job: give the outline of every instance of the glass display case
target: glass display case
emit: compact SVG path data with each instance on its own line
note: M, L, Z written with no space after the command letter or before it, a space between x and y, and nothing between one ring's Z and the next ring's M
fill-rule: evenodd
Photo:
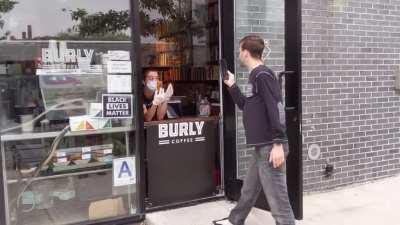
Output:
M0 27L0 130L2 185L4 201L4 225L40 225L91 224L102 222L130 218L143 213L140 208L138 166L135 144L136 131L132 63L132 46L130 22L130 1L124 0L108 1L104 0L64 1L43 0L39 1L19 0L18 2L6 1L7 7L2 7L8 12L0 12L0 22L5 25Z

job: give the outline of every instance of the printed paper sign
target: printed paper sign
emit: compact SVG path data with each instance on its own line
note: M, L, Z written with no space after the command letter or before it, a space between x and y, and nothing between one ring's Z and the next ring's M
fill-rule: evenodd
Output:
M133 95L119 94L104 94L103 96L102 94L103 113L103 117L108 118L132 118L133 114L132 115Z
M113 185L116 186L120 186L131 185L136 183L136 174L135 161L135 157L125 157L127 158L123 158L113 159Z
M124 61L129 61L130 59L130 55L129 51L108 51L107 55L109 56L109 60Z
M132 92L131 75L108 75L107 78L108 86L107 84L107 89L108 93L130 93Z
M131 62L132 61L108 61L107 64L107 70L109 74L113 74L124 73L128 74L132 73Z

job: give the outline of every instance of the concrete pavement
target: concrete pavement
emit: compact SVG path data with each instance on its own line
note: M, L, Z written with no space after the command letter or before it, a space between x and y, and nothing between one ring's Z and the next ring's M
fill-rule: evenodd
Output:
M304 219L301 221L296 221L298 225L359 225L400 225L400 176L396 176L368 183L356 185L322 193L317 193L304 196ZM211 202L183 208L158 212L147 214L146 225L212 225L211 221L221 218L226 217L234 204L224 200L221 201ZM253 209L246 222L246 225L274 225L274 222L269 212Z

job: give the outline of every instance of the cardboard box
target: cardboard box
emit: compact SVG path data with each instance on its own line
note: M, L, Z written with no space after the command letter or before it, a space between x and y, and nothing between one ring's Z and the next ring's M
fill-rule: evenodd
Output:
M127 213L124 207L122 197L118 197L120 198L113 199L109 199L98 201L92 202L89 207L89 218L90 220L94 220L108 218L124 215Z

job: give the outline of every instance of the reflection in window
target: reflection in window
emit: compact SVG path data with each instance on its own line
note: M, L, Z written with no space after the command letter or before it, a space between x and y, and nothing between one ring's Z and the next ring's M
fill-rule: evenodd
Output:
M206 97L213 102L218 103L219 99L215 93L218 93L218 82L219 36L219 9L217 0L177 0L155 1L141 0L140 4L142 23L141 39L142 45L142 56L141 60L144 68L149 68L157 71L165 87L171 82L174 86L174 95L181 96L185 96L183 106L187 115L195 115L196 106L190 104L197 102L199 98Z
M100 4L94 0L81 1L77 0L64 1L60 0L42 0L38 1L28 0L22 0L16 1L6 0L1 2L0 9L0 37L4 40L47 40L51 39L62 40L80 40L84 39L95 40L129 40L130 33L129 24L129 1L124 0L104 1Z
M26 225L43 224L56 225L78 223L90 220L132 215L137 213L136 184L132 183L117 187L113 184L113 160L132 156L134 134L130 133L132 120L101 118L101 103L102 95L108 92L108 72L107 63L117 58L130 66L131 35L129 7L130 0L0 0L0 124L2 149L5 159L4 171L6 196L8 225ZM53 146L54 141L69 125L76 129L64 136L54 150ZM131 70L122 74L131 81ZM48 163L43 163L45 159L49 159Z

